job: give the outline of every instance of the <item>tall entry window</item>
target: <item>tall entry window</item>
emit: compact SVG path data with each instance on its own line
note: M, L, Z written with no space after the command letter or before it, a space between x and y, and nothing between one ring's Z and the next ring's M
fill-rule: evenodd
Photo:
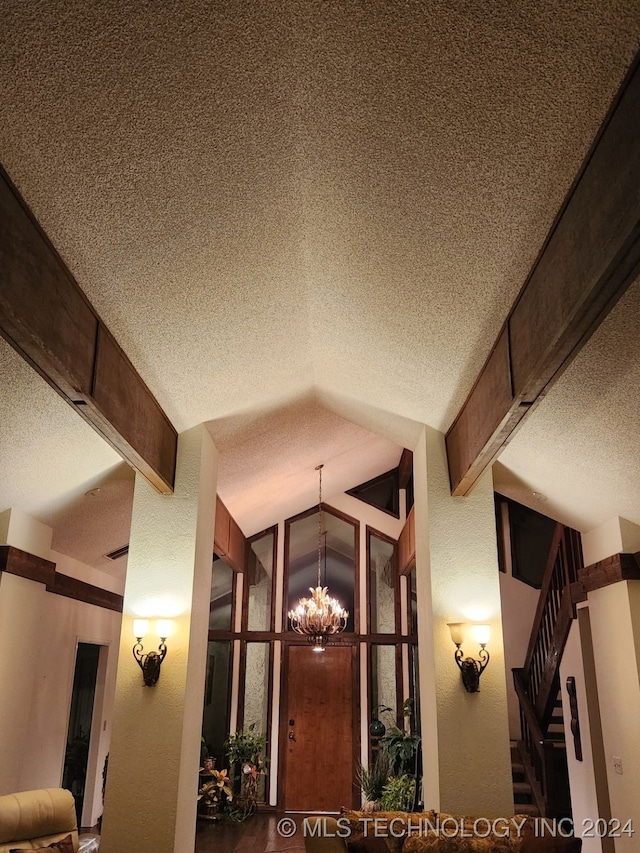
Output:
M395 634L399 629L397 625L398 578L394 556L394 541L367 527L368 555L368 588L369 634L383 633Z
M217 630L230 631L232 627L235 584L235 575L233 570L226 560L214 556L212 572L210 607L209 630Z
M275 559L275 550L276 534L274 528L251 539L249 543L247 565L245 575L246 607L247 631L266 631L273 630L272 621L272 605Z
M357 522L323 505L320 543L320 562L318 553L318 526L319 514L317 510L311 510L287 522L285 545L285 575L284 622L286 630L290 629L287 611L295 609L300 599L308 597L310 588L317 587L318 568L320 563L320 585L328 588L331 596L338 599L341 604L349 613L346 632L353 632L357 626L355 587L357 556Z

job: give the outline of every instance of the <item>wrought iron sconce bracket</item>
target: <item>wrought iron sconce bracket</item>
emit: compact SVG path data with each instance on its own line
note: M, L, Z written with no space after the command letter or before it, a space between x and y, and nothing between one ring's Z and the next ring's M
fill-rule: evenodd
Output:
M161 640L157 651L144 652L142 641L147 634L149 627L149 619L133 619L133 634L136 641L132 649L133 655L143 674L143 681L145 686L154 686L160 677L161 665L167 654L166 640L173 630L173 619L160 618L156 622L156 635Z
M490 660L490 656L484 645L482 645L479 653L479 659L475 659L471 657L465 657L460 645L457 645L454 658L461 672L462 680L466 691L472 693L478 692L480 688L480 677Z
M167 647L163 638L157 651L151 651L145 654L143 650L142 638L138 638L132 649L135 659L143 673L144 686L154 686L157 682L159 678L162 664L167 652Z

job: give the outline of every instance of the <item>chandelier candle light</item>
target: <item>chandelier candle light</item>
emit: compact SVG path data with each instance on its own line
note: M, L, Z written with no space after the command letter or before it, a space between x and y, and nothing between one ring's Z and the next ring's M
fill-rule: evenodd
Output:
M300 634L307 635L314 648L314 652L323 652L329 636L341 632L345 629L349 614L341 605L338 600L328 595L328 587L321 586L322 513L322 464L315 468L319 473L318 530L318 557L317 584L316 588L310 588L311 598L302 598L295 609L288 612L292 630Z

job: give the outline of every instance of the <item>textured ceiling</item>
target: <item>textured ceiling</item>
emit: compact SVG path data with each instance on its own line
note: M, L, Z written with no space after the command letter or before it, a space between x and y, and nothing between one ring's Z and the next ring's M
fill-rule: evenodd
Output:
M584 531L616 515L640 525L640 364L638 338L640 327L640 280L637 280L502 453L494 479L500 491L544 513ZM536 500L534 492L544 498Z
M399 465L402 447L359 426L330 411L310 395L291 404L250 419L241 416L207 424L220 454L219 465L220 495L245 533L251 535L267 527L279 518L287 518L318 503L318 474L314 468L323 463L323 496L328 499Z
M266 482L273 493L288 483L290 448L305 472L324 448L322 431L296 446L297 406L319 407L337 418L330 445L339 453L356 423L398 445L409 445L417 422L446 429L463 401L534 258L639 44L640 12L636 0L560 2L322 2L86 2L62 0L33 4L6 0L0 34L0 159L72 271L178 429L206 421L221 444L221 493L250 529L263 524L258 497ZM117 460L49 390L33 390L39 379L21 372L3 406L0 453L11 462L0 488L0 509L13 504L65 525L52 506L114 466ZM586 491L610 477L612 458L600 450L610 433L597 418L580 418L581 442L558 442L558 424L571 431L568 415L596 408L604 391L575 374L563 380L562 407L575 389L576 407L558 416L550 394L502 457L505 472L551 496L561 485L553 459L556 447L576 483L558 499L581 527L640 505L632 482L618 502L615 487L595 490L613 497L600 505ZM251 442L251 427L265 417L277 436ZM529 470L527 441L544 450L545 465ZM623 429L617 451L622 460L634 451ZM606 402L612 411L625 404L617 394ZM38 425L45 411L52 422L45 431Z

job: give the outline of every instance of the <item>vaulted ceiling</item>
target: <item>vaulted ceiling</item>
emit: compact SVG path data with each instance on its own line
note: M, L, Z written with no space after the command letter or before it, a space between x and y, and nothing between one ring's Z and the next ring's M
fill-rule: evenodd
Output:
M329 487L338 490L369 478L414 441L420 422L446 430L471 387L639 45L640 11L635 0L558 2L401 3L279 2L52 2L34 5L12 0L4 4L0 43L0 160L80 284L178 430L206 421L221 451L220 492L249 534L264 525L264 495L283 511L304 503L315 488L314 464L325 461ZM640 362L631 343L640 312L640 286L635 284L504 452L496 469L499 487L528 502L534 490L547 496L543 511L586 529L618 513L640 524L640 491L634 469L640 390ZM3 393L0 403L0 510L16 505L55 525L58 545L69 550L81 535L84 493L97 483L114 482L119 507L131 481L115 454L1 341ZM292 492L296 498L280 506L278 497Z

